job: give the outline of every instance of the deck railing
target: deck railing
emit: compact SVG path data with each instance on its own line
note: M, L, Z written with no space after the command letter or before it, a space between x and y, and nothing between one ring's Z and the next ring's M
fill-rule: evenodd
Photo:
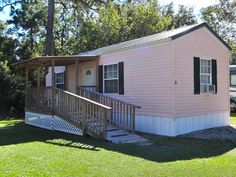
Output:
M39 88L31 87L26 87L25 90L25 109L33 111L35 111L47 113L52 113L52 88L50 87L37 87Z
M137 108L141 108L140 107L133 104L130 104L118 99L117 99L107 96L104 95L94 91L91 91L82 87L78 87L77 90L77 92L80 96L85 97L96 102L98 102L104 105L108 106L112 108L112 114L109 120L110 123L115 125L121 128L131 131L135 131L135 112Z
M97 86L78 86L85 89L86 89L90 91L97 91Z
M29 109L35 111L45 112L46 113L51 111L51 114L56 115L60 117L64 120L79 128L81 128L84 132L84 134L87 133L91 136L101 138L101 137L105 138L107 130L107 120L111 115L111 107L109 107L83 97L60 89L50 87L48 88L26 88L25 93L25 101L26 99L25 105L26 109Z

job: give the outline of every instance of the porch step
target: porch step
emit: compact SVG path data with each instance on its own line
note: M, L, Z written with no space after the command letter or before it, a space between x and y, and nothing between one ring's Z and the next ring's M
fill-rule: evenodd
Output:
M140 146L149 146L153 144L146 139L140 136L133 133L129 132L125 130L119 129L117 127L109 125L108 128L107 134L107 138L106 138L109 142L116 143L131 143L136 144Z

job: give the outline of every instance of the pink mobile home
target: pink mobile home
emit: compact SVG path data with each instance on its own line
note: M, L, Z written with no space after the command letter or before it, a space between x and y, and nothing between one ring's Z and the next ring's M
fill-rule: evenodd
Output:
M230 48L206 23L202 23L156 34L78 54L73 56L39 57L19 63L19 65L29 69L40 66L41 67L49 66L49 71L46 77L46 87L36 99L40 99L36 105L30 102L32 95L38 95L37 89L28 89L26 96L26 123L51 129L50 121L47 117L54 116L54 123L58 121L58 127L54 129L75 133L77 125L73 122L76 116L71 118L72 114L82 118L76 123L82 125L91 135L91 124L85 126L89 116L93 118L96 122L103 121L105 116L105 124L112 123L117 126L125 129L170 136L174 136L197 130L221 126L229 125L229 64ZM88 101L85 114L79 113L84 110L75 99L77 97L82 100L86 99ZM47 110L50 114L44 111L38 111L46 109L44 105L50 107L54 105L54 109ZM50 91L45 89L53 87L64 89L63 93L60 89ZM74 101L68 101L67 94L74 96ZM105 108L104 118L97 118ZM88 104L97 104L97 107L88 107ZM75 127L68 130L64 127ZM64 110L61 114L57 109ZM86 118L83 124L83 114ZM103 130L107 129L102 124Z

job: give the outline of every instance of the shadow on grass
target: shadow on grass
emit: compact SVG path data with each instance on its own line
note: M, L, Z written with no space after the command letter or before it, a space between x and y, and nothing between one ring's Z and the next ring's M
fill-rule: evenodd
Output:
M138 157L149 160L157 162L169 162L179 160L188 160L196 158L205 158L209 157L218 156L227 152L236 147L235 142L228 141L210 140L200 140L189 138L178 137L174 138L156 136L150 140L154 142L154 146L145 147L141 147L136 145L128 144L113 144L111 143L93 139L89 137L84 138L79 136L73 135L68 134L55 131L51 131L26 125L25 125L23 121L16 121L13 119L9 118L1 121L0 120L0 124L5 124L6 126L0 128L0 146L8 145L31 142L43 142L49 144L60 146L64 146L74 148L87 150L98 151L105 149L110 151L114 151L128 155ZM12 124L8 122L13 122Z

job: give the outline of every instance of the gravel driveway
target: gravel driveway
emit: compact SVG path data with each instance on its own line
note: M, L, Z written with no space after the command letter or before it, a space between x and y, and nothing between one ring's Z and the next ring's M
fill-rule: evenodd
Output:
M181 136L187 137L190 137L202 139L222 139L236 141L236 127L235 125L233 126L229 126L213 128L208 129L204 130L201 130L190 133Z

